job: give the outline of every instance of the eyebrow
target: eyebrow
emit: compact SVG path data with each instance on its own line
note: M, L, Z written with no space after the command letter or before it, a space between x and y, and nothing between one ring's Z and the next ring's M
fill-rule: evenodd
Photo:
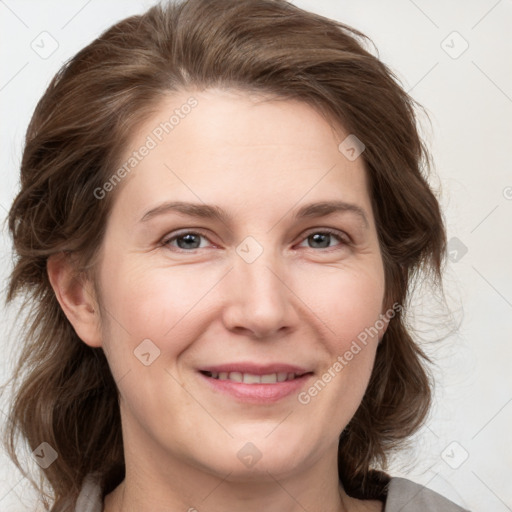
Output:
M146 212L139 221L146 222L157 216L168 213L175 212L192 217L201 218L210 218L218 220L225 224L230 224L232 217L220 207L212 205L179 201L171 201L159 205ZM303 206L295 212L296 219L321 217L340 212L349 212L358 216L363 222L367 229L369 226L369 221L364 209L357 205L341 201L327 201L308 204Z

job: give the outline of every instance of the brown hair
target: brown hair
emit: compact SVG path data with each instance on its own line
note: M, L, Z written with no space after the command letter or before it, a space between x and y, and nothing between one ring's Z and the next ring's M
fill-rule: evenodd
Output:
M46 507L50 498L52 511L72 510L85 475L93 471L99 473L108 492L122 480L124 463L117 389L102 349L88 347L78 337L60 307L49 281L46 268L48 256L64 251L77 257L81 269L92 268L117 189L99 201L93 192L110 178L131 135L163 96L173 91L224 87L304 101L365 143L364 158L385 270L385 304L406 304L411 280L421 275L440 285L446 235L439 206L424 175L430 166L430 155L417 131L416 102L405 92L390 69L364 47L370 40L358 31L343 24L300 9L284 0L190 0L178 3L154 6L143 15L130 17L114 25L62 67L39 102L28 128L21 167L21 190L10 208L9 225L17 257L8 290L7 303L24 291L27 311L23 334L24 347L13 378L17 384L5 442L14 461L26 476L15 453L17 436L23 435L32 450L45 440L58 452L58 459L43 472L51 487L51 496L39 489ZM424 364L428 359L406 329L403 313L397 310L378 348L372 376L361 405L339 439L339 475L347 493L358 498L381 497L386 480L375 468L386 469L387 455L420 427L427 414L431 398L430 379Z

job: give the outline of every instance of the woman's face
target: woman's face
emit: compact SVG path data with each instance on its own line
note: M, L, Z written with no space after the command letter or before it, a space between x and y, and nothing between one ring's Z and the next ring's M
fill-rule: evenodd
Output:
M98 344L103 346L119 389L126 459L147 470L157 467L164 473L172 468L185 467L233 478L262 474L284 475L327 460L335 466L338 437L358 408L370 378L378 340L374 327L383 311L384 274L362 157L350 149L350 138L338 149L349 133L335 132L323 117L305 103L289 101L262 101L243 93L211 90L176 94L162 102L159 109L137 132L124 156L125 172L118 173L117 195L107 227L98 267L103 312Z

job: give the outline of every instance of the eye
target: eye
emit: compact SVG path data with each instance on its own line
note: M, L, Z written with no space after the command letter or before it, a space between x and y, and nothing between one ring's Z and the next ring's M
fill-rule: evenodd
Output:
M310 243L310 249L328 249L334 247L343 247L349 244L350 241L345 233L330 229L323 229L310 232L301 244L302 247L304 243ZM163 246L186 252L191 252L197 249L201 249L209 246L201 243L201 239L209 242L209 239L202 233L194 231L182 231L184 232L174 234L166 238L161 242ZM337 240L338 244L333 246L332 244L333 240Z
M198 232L188 231L179 233L167 238L162 241L162 245L179 249L185 251L189 252L187 251L203 248L206 246L201 245L201 239L208 240L206 236ZM176 242L176 245L173 243Z
M344 233L329 229L322 229L310 233L305 239L302 243L307 242L311 244L310 248L317 249L324 249L332 247L331 242L335 239L339 242L338 246L343 246L348 245L349 241Z

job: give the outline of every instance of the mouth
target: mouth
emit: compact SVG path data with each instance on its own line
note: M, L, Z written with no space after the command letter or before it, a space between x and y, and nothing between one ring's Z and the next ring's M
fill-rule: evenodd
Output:
M275 384L279 382L285 382L294 380L303 376L311 372L300 373L288 372L269 373L260 375L242 372L221 372L201 371L202 374L213 379L225 381L230 381L247 384Z
M211 390L220 395L226 395L240 402L247 402L255 404L262 404L275 402L300 390L314 373L300 367L282 364L272 365L256 365L248 362L247 364L233 364L200 369L199 373Z

